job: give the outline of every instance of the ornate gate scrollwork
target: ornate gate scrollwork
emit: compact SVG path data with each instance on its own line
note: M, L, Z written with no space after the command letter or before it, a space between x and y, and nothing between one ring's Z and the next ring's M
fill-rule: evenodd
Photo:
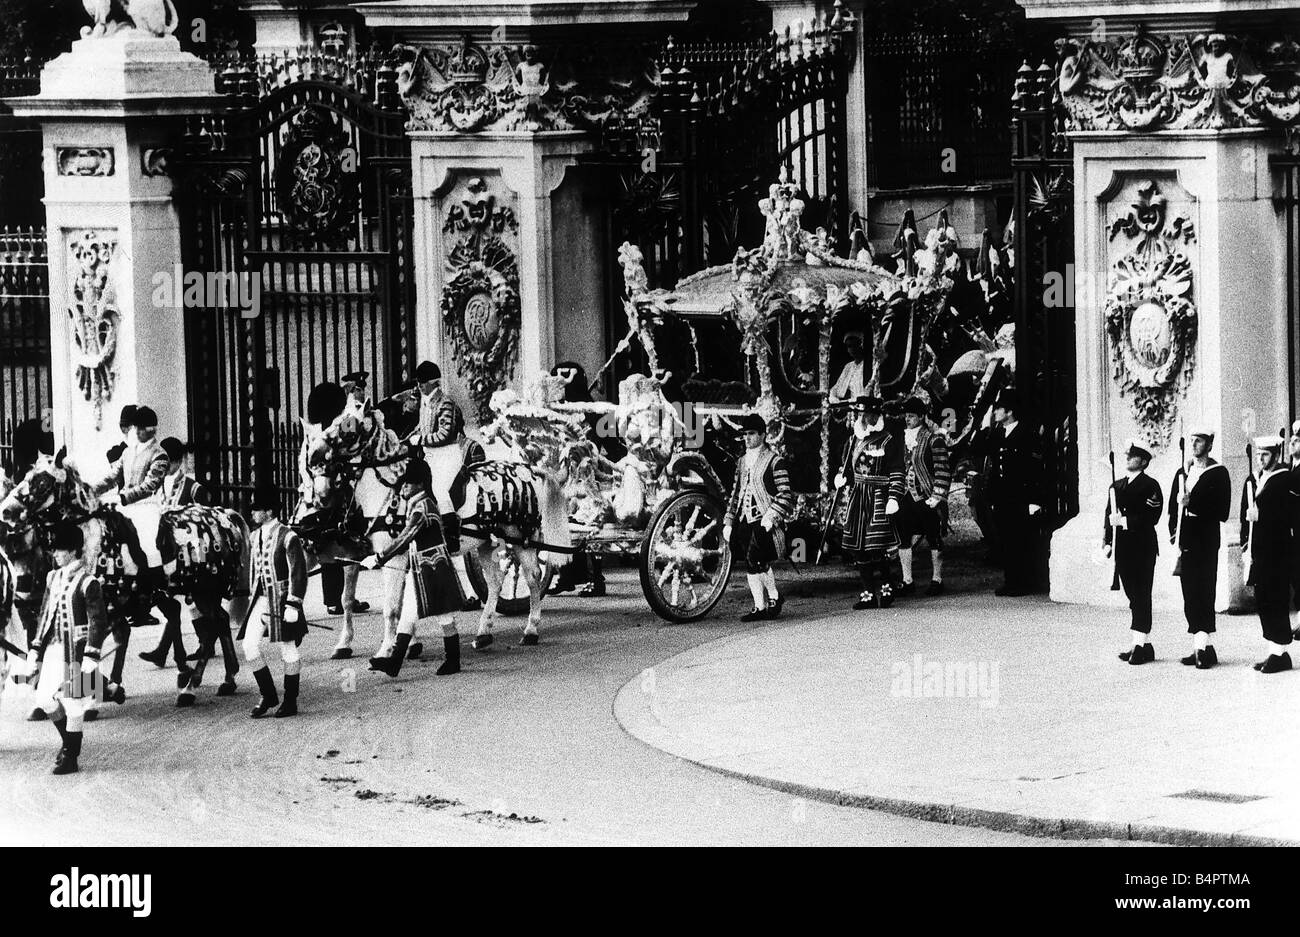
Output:
M329 242L341 239L355 216L358 204L357 155L348 135L332 118L329 111L320 107L302 106L290 118L288 136L280 153L277 174L278 204L288 223L303 236Z
M1115 375L1121 395L1132 396L1137 423L1147 442L1163 448L1170 440L1176 399L1185 389L1193 373L1196 332L1196 309L1192 299L1193 271L1191 260L1180 247L1194 239L1194 225L1185 217L1177 217L1166 227L1167 201L1152 180L1141 185L1129 213L1113 222L1108 233L1112 242L1120 232L1137 242L1111 265L1105 313Z
M490 398L513 374L517 358L519 329L521 325L517 259L501 234L518 232L518 222L511 207L498 206L483 177L474 177L467 182L468 196L448 210L443 230L448 234L459 234L448 255L449 277L443 291L441 307L444 325L452 341L458 372L466 382L480 421L491 421Z

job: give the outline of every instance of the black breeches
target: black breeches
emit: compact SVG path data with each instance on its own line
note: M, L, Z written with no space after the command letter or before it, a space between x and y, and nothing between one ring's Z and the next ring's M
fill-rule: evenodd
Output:
M1184 611L1189 633L1203 633L1212 634L1216 631L1215 610L1218 550L1185 550L1181 555L1180 581L1184 605Z
M344 572L342 564L330 563L322 565L320 574L322 595L324 602L327 606L341 606L344 586Z
M773 561L777 560L777 548L771 532L763 528L760 524L740 521L734 529L732 547L733 555L744 558L748 574L759 574L767 571Z

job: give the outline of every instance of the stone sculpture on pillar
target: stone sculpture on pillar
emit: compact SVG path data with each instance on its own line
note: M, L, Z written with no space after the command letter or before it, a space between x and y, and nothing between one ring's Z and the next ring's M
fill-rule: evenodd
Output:
M178 15L171 0L83 0L83 6L94 21L94 25L81 28L81 38L97 38L110 36L128 30L154 37L170 36L178 26Z

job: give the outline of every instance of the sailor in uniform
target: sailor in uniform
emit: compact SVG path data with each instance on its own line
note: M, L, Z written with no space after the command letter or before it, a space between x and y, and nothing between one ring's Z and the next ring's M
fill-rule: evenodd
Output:
M751 611L741 616L742 622L778 618L783 604L783 596L779 594L771 566L782 554L783 526L794 506L794 496L785 460L766 443L767 425L761 414L748 414L739 421L746 448L736 469L736 474L724 521L723 538L730 543L734 555L745 558L747 578L754 604Z
M399 493L404 502L405 520L403 529L382 553L366 557L361 566L368 569L384 567L392 601L386 603L387 612L399 620L388 622L389 628L396 626L396 638L390 655L371 658L370 669L397 677L410 648L417 621L432 617L442 630L445 659L436 671L437 675L460 673L460 640L455 616L463 607L465 598L443 536L441 521L430 490L430 470L427 462L414 458L408 460Z
M1295 569L1297 496L1291 487L1289 474L1281 459L1283 441L1280 436L1261 436L1254 440L1258 471L1256 491L1253 501L1247 499L1242 516L1241 542L1250 559L1250 569L1246 584L1253 586L1257 610L1268 651L1267 659L1253 665L1255 670L1269 674L1293 669L1289 649L1293 639L1289 619L1291 582Z
M843 553L857 566L863 589L853 607L858 610L889 607L895 598L894 586L890 580L890 561L899 545L893 518L900 511L905 482L906 459L903 438L885 424L881 399L865 394L857 398L853 407L855 418L843 466L833 481L837 489L851 483L842 538Z
M925 403L916 396L904 402L906 464L905 489L897 519L901 544L899 554L903 583L899 594L909 594L914 591L913 576L913 545L923 537L931 547L933 570L927 596L939 595L943 591L942 572L943 536L947 529L947 497L951 480L947 441L943 435L934 431L926 422L927 409Z
M276 704L275 718L297 715L301 662L298 646L308 630L301 606L306 589L307 564L302 545L296 533L277 519L278 497L274 490L262 489L254 496L251 517L255 527L250 536L250 555L248 607L241 629L245 659L252 670L262 697L250 715L262 719ZM280 701L269 667L262 657L261 642L264 635L277 644L284 667L284 700Z
M1213 429L1197 428L1191 434L1192 460L1176 474L1170 489L1168 524L1171 542L1179 552L1176 572L1180 579L1188 631L1193 636L1194 646L1192 653L1180 659L1182 664L1208 670L1219 662L1211 639L1216 630L1215 621L1216 586L1222 523L1227 521L1231 504L1231 482L1227 468L1209 456L1215 439Z
M459 551L459 521L449 491L463 464L466 441L464 418L460 409L443 389L440 368L432 362L424 361L418 365L415 376L420 394L420 408L417 428L407 439L408 444L422 447L431 471L432 490L442 521L444 534L448 548L453 553Z
M76 772L82 745L84 715L97 697L104 696L120 704L126 698L120 686L108 686L99 670L100 652L110 630L100 583L83 560L84 535L78 526L64 523L54 528L51 545L56 568L49 572L36 635L26 658L26 669L29 679L39 670L35 693L37 705L50 717L62 740L52 773L61 775Z
M1152 626L1152 591L1158 546L1155 528L1163 512L1163 494L1158 483L1145 472L1153 455L1143 444L1133 441L1127 449L1127 475L1113 483L1116 516L1112 515L1112 498L1108 496L1105 518L1104 544L1107 550L1113 550L1118 574L1130 606L1130 629L1133 642L1132 649L1119 653L1119 658L1134 666L1154 661L1154 650L1149 639Z

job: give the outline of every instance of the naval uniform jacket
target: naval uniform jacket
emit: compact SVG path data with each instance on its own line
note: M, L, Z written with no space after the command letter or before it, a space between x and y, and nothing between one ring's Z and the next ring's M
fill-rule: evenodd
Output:
M1242 515L1242 533L1243 543L1249 538L1251 569L1247 583L1255 586L1288 583L1294 571L1296 559L1297 496L1291 488L1287 471L1279 471L1270 474L1259 488L1255 501L1259 519L1253 524L1253 531L1249 531L1244 511Z
M429 493L421 493L407 502L404 528L387 550L378 557L379 565L383 565L406 550L406 569L413 580L417 618L461 612L465 599L447 548L437 507Z
M785 460L764 443L751 470L743 454L737 464L735 479L726 512L726 525L733 525L738 521L758 525L770 509L775 519L775 526L782 526L794 508L794 496Z
M855 434L850 440L843 473L852 484L842 536L842 547L848 553L882 553L899 545L894 524L886 511L890 498L901 503L905 489L906 457L903 436L885 425L860 440Z
M1208 464L1188 490L1188 504L1184 511L1180 508L1179 497L1180 481L1188 476L1185 467L1177 472L1171 485L1168 506L1168 527L1171 538L1178 536L1179 514L1182 510L1182 530L1177 545L1183 552L1217 552L1221 542L1220 524L1228 519L1230 513L1231 483L1227 467L1210 458Z
M305 635L307 626L301 612L307 584L307 560L298 534L278 520L272 520L250 533L249 606L241 627L241 635L260 599L265 599L268 622L268 636L272 642L298 641ZM284 621L284 611L290 605L299 610L299 620L296 624Z
M81 559L51 571L47 575L45 593L31 650L39 662L48 647L56 644L62 647L62 658L57 663L65 667L65 672L70 678L72 666L79 666L83 657L96 661L110 629L100 583ZM80 679L69 679L65 684L63 694L70 698L82 698L87 688Z
M1104 541L1106 545L1112 545L1112 532L1116 538L1114 543L1117 563L1148 561L1153 563L1159 551L1155 528L1163 511L1163 494L1158 483L1143 471L1134 476L1119 479L1113 485L1116 506L1120 515L1127 519L1127 528L1111 528L1111 504L1108 496L1104 519L1105 525Z

